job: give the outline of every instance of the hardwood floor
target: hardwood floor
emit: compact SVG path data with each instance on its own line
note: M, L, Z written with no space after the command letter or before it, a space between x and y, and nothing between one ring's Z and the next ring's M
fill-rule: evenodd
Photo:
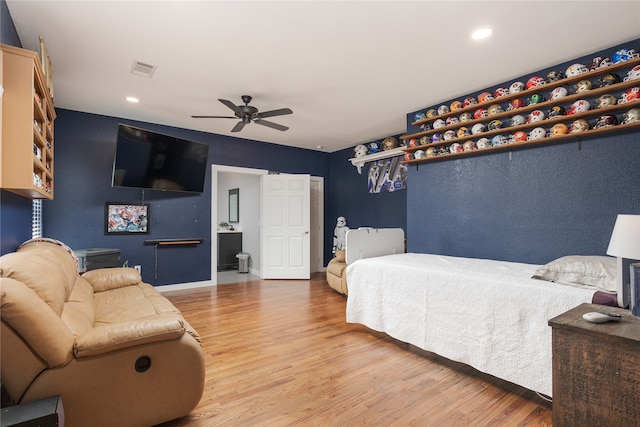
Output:
M310 280L264 280L214 287L163 293L183 312L185 317L201 335L206 359L206 378L204 394L198 406L188 416L161 425L165 427L190 426L500 426L551 426L551 406L533 392L401 342L360 325L345 323L346 299L329 288L323 275L316 275Z

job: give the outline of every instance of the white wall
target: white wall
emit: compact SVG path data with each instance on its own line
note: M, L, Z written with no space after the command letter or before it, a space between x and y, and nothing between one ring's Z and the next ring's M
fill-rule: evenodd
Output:
M230 224L243 233L243 252L250 253L249 266L250 269L260 269L260 199L261 195L260 182L260 175L255 175L231 172L219 172L218 177L217 214L218 222L228 221L228 190L238 188L239 190L239 222Z

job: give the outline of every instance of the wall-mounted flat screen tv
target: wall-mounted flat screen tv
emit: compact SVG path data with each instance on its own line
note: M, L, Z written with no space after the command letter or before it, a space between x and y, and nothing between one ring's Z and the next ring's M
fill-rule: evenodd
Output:
M118 130L116 151L113 165L112 186L171 191L202 192L208 164L208 145L178 138L120 124Z

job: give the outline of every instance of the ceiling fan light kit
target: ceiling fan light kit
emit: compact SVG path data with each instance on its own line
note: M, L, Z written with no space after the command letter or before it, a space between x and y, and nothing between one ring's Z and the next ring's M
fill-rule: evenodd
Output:
M253 97L244 94L241 98L245 105L236 106L233 102L223 99L218 100L234 112L234 116L211 116L193 115L192 118L218 118L241 119L232 129L231 132L238 132L242 130L244 126L252 122L261 125L282 131L286 131L290 128L273 122L263 120L264 118L290 114L293 113L291 109L287 108L272 110L261 113L259 111L256 107L249 105Z

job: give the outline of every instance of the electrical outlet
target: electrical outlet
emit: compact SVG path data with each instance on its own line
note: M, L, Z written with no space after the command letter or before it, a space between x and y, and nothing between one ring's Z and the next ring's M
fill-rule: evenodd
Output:
M133 268L138 271L138 273L142 274L141 273L141 265L134 265Z

